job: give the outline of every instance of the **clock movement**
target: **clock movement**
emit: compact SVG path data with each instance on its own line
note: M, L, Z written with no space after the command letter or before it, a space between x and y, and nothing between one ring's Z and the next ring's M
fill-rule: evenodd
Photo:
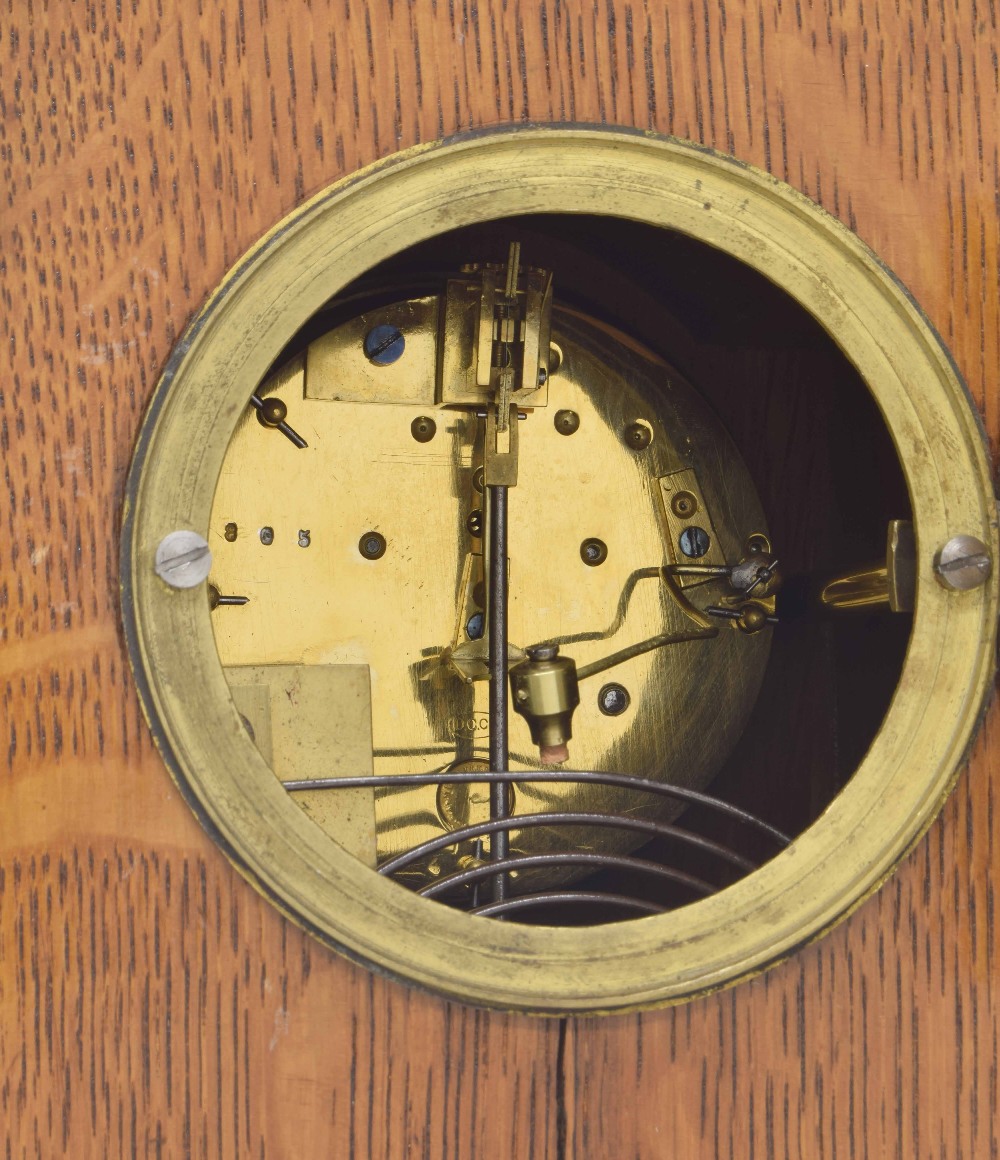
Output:
M168 764L207 828L264 893L326 943L381 969L469 1001L538 1011L619 1009L684 999L761 969L823 931L877 885L936 814L975 726L994 669L996 512L980 430L947 354L916 307L859 240L785 185L736 163L674 140L593 129L524 130L464 138L398 156L319 195L273 231L238 265L177 346L148 413L131 473L123 539L123 603L129 646L147 717ZM777 385L732 380L711 362L734 327L806 353ZM801 411L814 442L783 442L783 415Z

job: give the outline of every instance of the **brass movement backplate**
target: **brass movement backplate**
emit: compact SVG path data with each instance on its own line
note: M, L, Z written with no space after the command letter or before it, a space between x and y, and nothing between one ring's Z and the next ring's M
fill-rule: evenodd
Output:
M483 467L484 395L436 391L440 367L471 361L475 334L445 331L440 353L424 339L425 325L442 307L426 299L374 309L328 333L259 393L280 400L309 447L302 451L246 413L227 452L210 520L211 578L218 591L246 597L245 606L218 608L211 620L227 677L238 682L244 665L369 666L373 715L366 740L378 774L444 771L488 756L488 687L485 664L470 682L458 657L485 646L484 530L469 531L470 518L485 507L475 479ZM555 643L592 677L583 681L568 759L573 769L634 772L692 788L704 788L740 736L760 683L770 639L703 627L698 638L689 611L725 600L729 587L721 576L705 580L680 603L660 570L688 560L681 549L688 528L706 529L709 544L698 560L718 564L739 558L744 542L767 529L752 483L726 432L677 373L593 320L557 309L551 329L562 356L541 397L534 388L516 398L528 411L518 423L518 471L510 502L510 642L518 657L538 642ZM446 831L435 786L375 791L379 862ZM576 808L650 813L649 804L624 789L517 783L515 814ZM575 849L579 843L611 852L629 847L630 834L545 828L511 832L512 851L526 854ZM466 864L477 853L470 839L411 867L400 875L417 886ZM364 370L364 334L399 326L407 341L393 365ZM524 718L511 721L511 770L536 770L540 761ZM609 717L598 704L599 673L611 672L630 695L630 712ZM698 512L688 521L676 518L662 499L669 481L698 495ZM677 634L696 638L638 653L606 669L601 661L652 639ZM357 544L365 528L382 535L386 548L376 559L365 558ZM579 429L568 439L552 423L556 409L573 410ZM607 551L599 567L587 566L579 547L598 538ZM629 426L642 422L653 438L638 451L627 442ZM432 417L435 435L416 442L411 428L423 416ZM447 801L478 794L483 787L453 788ZM663 817L678 813L677 803L661 802L651 813ZM567 877L530 872L516 885ZM365 382L365 398L348 397L347 382ZM707 465L704 484L698 482L691 461Z
M911 300L855 236L797 193L755 170L681 142L602 129L528 129L477 135L404 153L335 185L296 210L241 261L178 343L148 411L128 482L122 541L122 607L136 681L158 747L210 831L251 881L305 928L351 957L461 1000L528 1012L611 1011L679 1001L757 972L820 934L880 883L933 819L954 779L993 679L997 609L997 516L980 429L949 357ZM359 778L424 760L482 772L483 657L474 619L491 515L475 505L491 422L499 472L518 472L510 490L510 665L545 661L527 651L554 638L578 666L580 700L567 744L572 763L647 775L665 764L684 785L704 785L739 734L766 659L781 545L772 543L752 485L734 453L721 469L697 441L730 446L679 376L624 336L560 302L559 270L536 271L529 252L500 264L490 300L480 254L432 294L400 294L348 317L282 368L277 358L311 318L377 264L445 231L526 214L614 216L701 240L777 283L829 332L871 391L895 444L912 506L914 615L902 677L882 725L846 787L788 849L720 893L664 914L609 926L555 927L483 920L423 898L373 872L407 828L446 833L483 809L482 791L359 792L336 811L282 786L286 759L313 781L349 761ZM529 770L536 757L527 720L511 715L512 768ZM754 598L734 597L712 571L744 560ZM173 532L186 535L168 564L192 582L180 587L157 573L157 550ZM975 544L968 587L942 582L964 563L951 545ZM517 817L533 790L518 780L503 804ZM692 725L712 719L707 750Z

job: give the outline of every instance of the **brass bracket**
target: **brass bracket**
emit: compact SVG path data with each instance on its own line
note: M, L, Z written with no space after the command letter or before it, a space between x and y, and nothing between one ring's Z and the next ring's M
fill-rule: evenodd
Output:
M668 549L674 563L716 566L724 566L726 561L720 545L694 469L688 468L670 473L660 478L659 483L668 532ZM692 534L702 532L708 536L708 549L699 557L688 556L681 550L681 538L687 532ZM677 575L676 580L678 588L689 588L706 582L712 575Z
M916 579L916 545L912 521L892 520L888 525L885 560L832 578L822 588L819 598L825 608L839 610L887 606L894 612L913 612L915 605Z
M496 408L491 406L487 408L484 452L484 483L486 487L497 486L513 487L517 485L518 471L518 408L514 403L508 406L506 430L500 431Z
M528 267L520 276L520 287L514 291L517 307L508 318L496 319L496 304L505 289L498 284L505 267L490 265L483 267L478 279L449 279L443 301L439 337L437 403L448 406L486 406L496 400L501 372L494 359L494 343L503 341L517 350L510 390L520 407L543 407L548 405L549 354L551 339L552 273Z

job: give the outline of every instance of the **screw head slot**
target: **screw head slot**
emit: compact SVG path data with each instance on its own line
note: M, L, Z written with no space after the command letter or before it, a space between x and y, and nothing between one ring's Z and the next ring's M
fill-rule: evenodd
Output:
M155 552L154 567L157 576L171 587L178 589L194 588L208 577L212 564L212 554L207 542L194 531L178 530L167 534L160 542Z
M959 591L971 590L982 586L990 576L992 568L992 560L987 547L982 540L970 535L957 535L948 540L937 554L934 566L937 579L944 587Z
M365 355L374 366L387 366L393 364L402 356L405 348L405 337L399 327L384 323L375 325L366 335L363 344Z
M684 529L681 533L679 539L679 546L682 553L689 558L697 559L706 555L712 545L709 535L702 527L694 526Z

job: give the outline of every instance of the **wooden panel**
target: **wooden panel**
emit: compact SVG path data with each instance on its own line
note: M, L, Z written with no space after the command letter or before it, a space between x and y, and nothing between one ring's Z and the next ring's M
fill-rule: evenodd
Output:
M145 402L181 329L242 251L313 190L397 148L475 126L530 119L616 122L691 137L770 170L824 205L868 241L906 282L949 344L995 441L1000 435L997 185L998 38L994 5L964 0L925 5L764 0L682 6L608 0L529 3L378 0L39 2L9 0L0 25L1 329L12 367L1 383L0 438L9 503L0 546L3 706L8 769L0 781L0 1133L10 1155L692 1156L996 1156L997 975L992 832L999 741L988 727L942 818L889 886L827 940L754 983L667 1013L560 1024L469 1011L366 974L304 938L236 876L193 819L152 748L134 694L117 625L117 538L124 473Z

